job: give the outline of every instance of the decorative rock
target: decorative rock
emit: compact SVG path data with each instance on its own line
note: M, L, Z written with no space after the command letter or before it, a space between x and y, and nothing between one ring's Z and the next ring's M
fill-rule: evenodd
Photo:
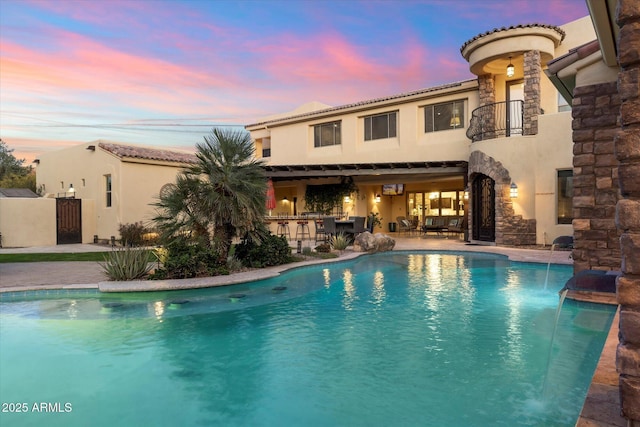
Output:
M382 233L377 233L373 236L370 232L366 231L359 234L356 238L353 245L353 250L357 252L376 252L391 251L395 246L395 240L388 236Z

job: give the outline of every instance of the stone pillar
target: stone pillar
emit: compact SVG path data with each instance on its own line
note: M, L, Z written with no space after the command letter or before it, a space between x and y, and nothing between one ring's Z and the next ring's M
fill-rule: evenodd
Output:
M524 100L523 123L523 135L536 135L538 132L538 116L541 111L540 90L541 63L540 52L536 50L524 52L524 64L523 68L524 76Z
M479 90L479 98L480 106L490 105L495 103L495 82L492 75L488 74L478 76ZM481 124L482 140L495 138L495 127L496 129L495 111L493 108L489 108L483 112L483 119Z
M573 183L574 273L589 269L608 270L619 270L621 257L619 240L620 234L615 225L615 208L620 195L618 181L618 164L614 154L614 137L619 128L618 118L620 105L616 82L577 87L574 91L574 97L572 110L573 120Z
M615 153L618 163L618 177L622 199L616 204L616 224L621 233L620 244L622 259L621 265L622 275L617 281L617 295L620 306L619 343L617 353L617 368L619 375L621 406L623 416L629 420L629 425L640 425L640 54L640 3L636 0L619 0L617 12L617 21L620 28L620 35L618 41L618 59L620 66L618 78L618 89L621 102L620 109L620 129L615 138Z

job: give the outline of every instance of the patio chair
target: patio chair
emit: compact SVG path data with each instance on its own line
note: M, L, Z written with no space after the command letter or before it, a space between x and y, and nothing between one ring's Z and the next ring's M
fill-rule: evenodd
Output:
M324 217L323 220L323 225L325 236L328 239L335 235L336 233L336 228L335 217L330 216L328 217Z
M361 233L365 231L365 217L361 217L359 216L357 217L353 217L354 223L353 222L353 227L346 230L347 233L353 234L354 237Z
M411 225L407 219L403 216L399 216L395 219L397 219L398 227L398 231L400 232L404 232L406 233L411 232Z

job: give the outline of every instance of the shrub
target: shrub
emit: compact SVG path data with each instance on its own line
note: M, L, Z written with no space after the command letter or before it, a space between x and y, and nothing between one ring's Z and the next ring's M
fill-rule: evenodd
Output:
M351 242L350 238L346 235L342 233L339 233L331 237L330 243L331 247L335 250L339 250L339 251L343 250L347 248Z
M154 265L149 262L149 253L146 249L132 248L124 248L122 249L115 249L105 256L104 263L100 264L103 270L110 280L123 281L140 279L147 275Z
M309 247L306 247L302 248L302 254L306 256L308 256L312 255L312 249Z
M235 247L235 255L246 267L259 268L284 264L292 261L291 253L291 249L286 238L268 234L261 243L248 237Z
M331 251L331 247L329 243L323 243L315 247L316 252L321 253L328 253Z
M243 269L243 265L241 261L234 256L229 256L227 259L227 264L226 264L228 269L233 272L236 271L240 271Z
M162 263L162 267L158 268L150 277L152 279L178 279L224 275L229 274L229 269L227 268L226 261L222 261L217 251L201 243L189 243L184 240L180 239L175 241L166 248L162 255L164 259Z
M141 221L136 223L126 224L119 224L119 231L121 238L121 242L123 246L133 247L142 245L144 241L144 237L148 232L148 231Z

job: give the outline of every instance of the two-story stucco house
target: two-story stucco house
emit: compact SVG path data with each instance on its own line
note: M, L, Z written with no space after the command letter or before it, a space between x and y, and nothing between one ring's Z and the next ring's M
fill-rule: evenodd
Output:
M469 239L477 243L506 245L550 244L558 235L572 235L572 138L570 107L544 72L548 62L596 38L590 18L586 17L559 27L535 24L496 29L472 38L461 47L461 53L477 78L336 107L315 103L307 104L292 112L270 117L246 126L255 142L257 152L267 163L267 174L274 182L278 205L275 213L291 215L305 212L304 198L306 186L333 183L350 176L359 191L342 206L345 215L365 216L370 212L378 212L384 218L382 232L400 215L423 224L433 218L459 215L467 220Z

